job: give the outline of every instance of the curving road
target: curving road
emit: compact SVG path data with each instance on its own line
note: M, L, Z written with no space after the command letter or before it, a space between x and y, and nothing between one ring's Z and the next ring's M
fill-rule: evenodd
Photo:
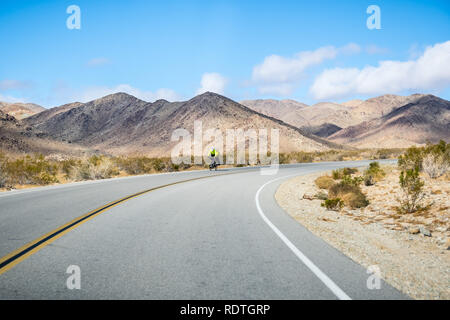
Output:
M369 290L366 283L369 275L365 269L308 231L279 208L273 196L278 186L289 177L342 167L368 165L366 161L353 162L333 162L282 166L276 175L261 175L258 168L223 169L216 172L199 171L131 177L40 188L0 194L0 258L0 299L403 299L409 298L383 282L380 289ZM78 265L81 271L81 290L70 290L66 288L67 268L71 265ZM122 198L144 191L148 192L128 199ZM87 213L93 214L81 221L77 218ZM60 229L70 221L74 221L75 225ZM96 210L109 203L109 208Z

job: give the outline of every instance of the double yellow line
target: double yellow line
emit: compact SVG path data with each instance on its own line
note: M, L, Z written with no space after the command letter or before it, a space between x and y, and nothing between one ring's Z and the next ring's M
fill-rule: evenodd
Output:
M75 228L99 215L104 212L120 204L147 193L170 186L182 183L214 177L235 174L241 172L230 172L232 173L217 174L210 176L199 177L175 182L159 186L136 193L112 202L83 215L48 233L39 238L32 241L5 256L0 259L0 275L11 269L16 265L41 249Z

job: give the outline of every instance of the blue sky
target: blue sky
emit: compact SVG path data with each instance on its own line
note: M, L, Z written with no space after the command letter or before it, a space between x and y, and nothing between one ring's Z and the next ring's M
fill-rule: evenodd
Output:
M1 1L0 3L0 37L3 46L0 52L0 100L33 102L49 107L78 100L83 102L116 91L125 91L149 101L161 98L170 100L187 99L206 90L216 91L236 100L262 98L290 98L311 104L317 101L342 101L358 98L366 98L386 93L407 94L415 92L429 92L450 99L450 1L263 1L113 1L76 0L68 1ZM381 29L368 30L366 23L368 5L376 4L381 10ZM71 5L78 5L81 11L81 29L68 29L66 8Z

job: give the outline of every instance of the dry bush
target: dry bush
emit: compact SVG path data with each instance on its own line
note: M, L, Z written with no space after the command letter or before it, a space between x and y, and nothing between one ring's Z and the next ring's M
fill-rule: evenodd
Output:
M92 156L91 158L81 160L77 165L73 167L71 171L74 179L79 181L86 180L90 180L105 179L110 178L118 174L119 172L113 161L109 158L96 156Z
M361 192L349 192L351 193L347 193L342 196L342 200L346 206L347 206L353 209L358 208L366 207L369 203L365 195Z
M442 155L437 154L433 153L428 153L423 159L422 163L422 167L424 172L427 173L430 178L435 179L439 177L444 175L448 170L450 166L449 161Z
M358 208L367 206L369 203L365 195L357 184L351 183L346 182L348 181L342 181L335 184L329 188L329 194L328 192L330 198L338 198L342 199L344 203L348 206L352 208Z
M315 181L315 184L321 189L328 189L336 182L331 177L327 176L320 176L322 177L318 177Z

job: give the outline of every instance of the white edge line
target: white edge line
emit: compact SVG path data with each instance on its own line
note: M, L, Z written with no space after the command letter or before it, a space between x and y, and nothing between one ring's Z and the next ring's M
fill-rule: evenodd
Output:
M256 193L255 198L256 206L259 213L263 220L287 246L318 278L341 300L353 300L341 289L323 272L307 257L275 226L265 215L259 203L259 195L263 188L267 185L277 180L293 176L298 176L298 174L280 177L267 182L260 187Z

